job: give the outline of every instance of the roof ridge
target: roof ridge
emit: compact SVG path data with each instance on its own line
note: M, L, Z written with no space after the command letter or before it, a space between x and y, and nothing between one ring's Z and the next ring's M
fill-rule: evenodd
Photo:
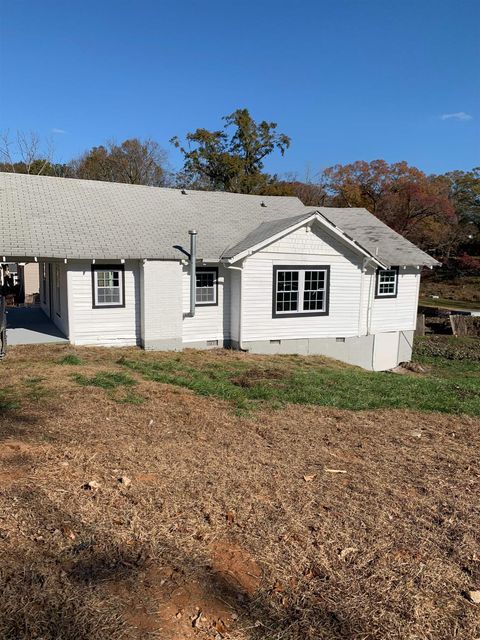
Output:
M4 171L0 171L0 177L6 176L15 178L49 180L63 182L73 182L81 184L91 184L97 186L115 186L125 188L138 188L159 190L177 193L184 191L188 194L212 194L230 197L239 196L247 198L266 199L277 199L300 200L297 196L276 195L248 194L218 190L198 189L194 189L179 187L159 186L128 183L104 180L98 180L82 178L41 175L39 174L29 174Z

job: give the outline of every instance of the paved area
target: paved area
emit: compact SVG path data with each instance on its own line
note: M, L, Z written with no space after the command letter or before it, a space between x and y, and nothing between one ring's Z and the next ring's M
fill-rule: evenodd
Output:
M39 307L26 307L24 308L7 308L7 343L9 346L29 344L61 343L69 341Z

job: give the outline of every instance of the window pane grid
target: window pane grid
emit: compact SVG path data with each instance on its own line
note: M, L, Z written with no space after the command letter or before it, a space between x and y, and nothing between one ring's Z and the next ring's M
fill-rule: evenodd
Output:
M278 269L276 273L275 309L276 313L281 314L319 312L325 311L326 301L327 277L327 269L291 270L282 270Z
M396 296L397 280L398 275L396 270L379 270L378 275L377 296Z
M216 271L196 271L196 304L216 304Z
M115 306L123 304L122 282L123 272L116 270L95 270L95 304L101 306Z

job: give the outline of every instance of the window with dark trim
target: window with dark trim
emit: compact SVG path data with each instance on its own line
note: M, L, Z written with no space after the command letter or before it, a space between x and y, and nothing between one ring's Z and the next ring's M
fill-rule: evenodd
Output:
M196 306L203 306L218 305L218 268L198 267L196 270L196 300L195 302Z
M306 266L290 265L273 266L273 297L272 316L276 318L305 316L328 315L329 311L329 291L330 267L313 265Z
M106 308L125 307L124 265L92 265L92 304L93 308Z
M376 276L375 298L397 298L398 284L399 267L393 267L390 269L377 269Z

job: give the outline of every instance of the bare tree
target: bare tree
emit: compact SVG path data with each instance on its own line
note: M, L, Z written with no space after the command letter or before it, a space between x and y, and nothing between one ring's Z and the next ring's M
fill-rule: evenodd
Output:
M64 171L65 165L53 163L54 153L54 146L52 138L46 138L42 140L38 133L33 131L25 132L18 130L13 136L8 129L0 134L0 170L10 172L17 173L41 175L65 175Z

